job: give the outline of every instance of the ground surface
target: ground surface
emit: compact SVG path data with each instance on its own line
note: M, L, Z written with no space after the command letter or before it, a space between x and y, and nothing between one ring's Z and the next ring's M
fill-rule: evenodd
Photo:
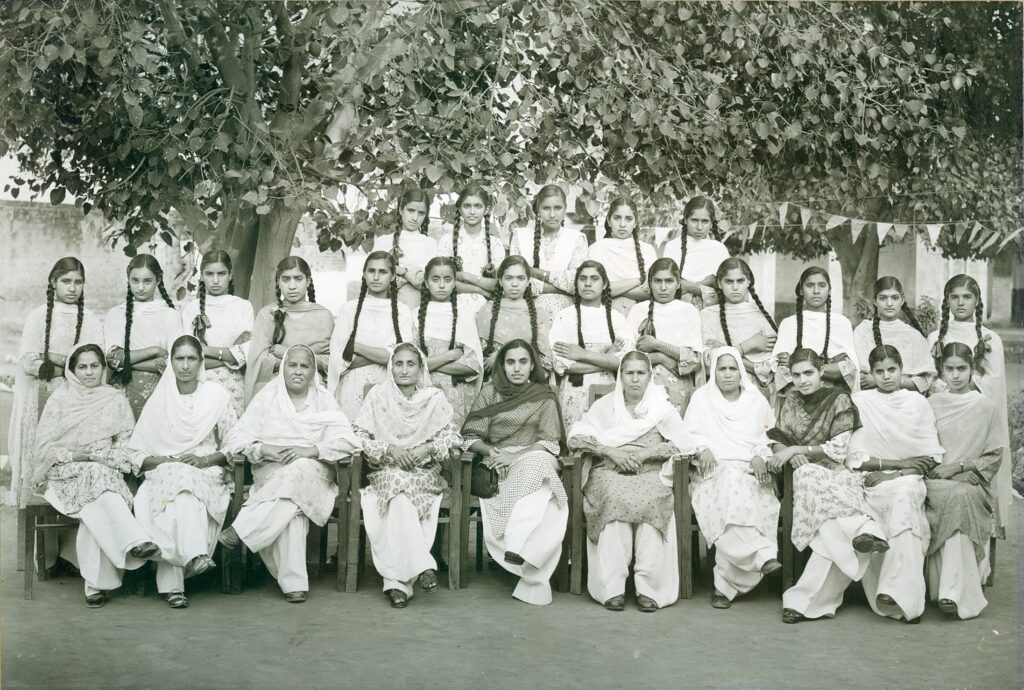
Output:
M533 608L510 599L513 580L501 571L474 572L469 589L415 597L405 611L390 610L380 592L380 581L370 566L358 594L337 593L331 573L314 580L309 601L303 605L286 604L270 578L234 597L210 590L190 592L191 607L173 611L157 596L116 595L106 607L93 611L84 606L80 579L64 578L36 584L34 601L22 600L22 574L15 570L14 512L6 508L0 517L2 560L2 686L41 686L264 687L385 686L495 687L846 686L1019 686L1018 587L1018 528L998 548L996 587L986 590L991 604L979 619L954 623L930 606L919 626L882 619L872 613L854 587L836 618L790 626L781 623L777 582L769 582L725 611L711 609L704 586L694 598L653 614L607 612L584 595L556 594L553 605Z

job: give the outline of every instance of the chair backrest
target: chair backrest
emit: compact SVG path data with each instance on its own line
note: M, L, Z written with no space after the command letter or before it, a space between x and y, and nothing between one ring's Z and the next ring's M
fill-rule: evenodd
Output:
M588 402L588 409L599 399L605 395L612 392L615 388L615 384L593 384L589 387Z

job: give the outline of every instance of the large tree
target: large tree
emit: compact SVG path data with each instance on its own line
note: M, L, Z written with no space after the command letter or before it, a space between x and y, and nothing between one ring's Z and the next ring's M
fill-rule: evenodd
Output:
M719 197L735 228L763 224L753 241L738 232L729 241L748 250L778 249L807 257L835 247L851 292L860 288L877 272L877 244L869 227L854 245L842 227L826 233L823 218L779 224L777 200L786 199L845 216L881 220L986 219L986 233L1014 231L1018 215L1017 171L1020 13L1015 5L868 3L700 3L531 0L429 3L394 2L332 3L139 0L15 0L0 8L0 121L31 187L60 201L68 194L122 222L127 251L172 228L178 215L202 247L218 242L235 253L241 285L252 274L251 297L259 304L270 298L272 265L291 247L297 221L306 212L319 225L321 248L339 250L395 223L389 205L394 185L411 184L449 193L471 178L484 181L495 192L497 216L507 221L527 216L529 184L560 180L579 193L582 208L596 216L607 185L633 192L659 208L701 189ZM947 253L976 255L978 243L954 226L939 241ZM354 188L364 203L350 210L341 199Z

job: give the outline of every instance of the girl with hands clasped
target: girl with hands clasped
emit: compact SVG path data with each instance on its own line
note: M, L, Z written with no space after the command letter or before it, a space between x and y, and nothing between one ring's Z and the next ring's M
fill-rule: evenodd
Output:
M619 197L612 201L605 219L605 237L596 241L588 250L588 258L601 263L608 273L612 298L612 308L626 315L637 300L644 300L650 296L646 286L648 275L647 270L658 257L653 246L639 239L640 227L637 204L627 197Z
M529 265L522 256L510 255L503 260L497 269L497 282L492 299L477 312L476 323L483 347L484 367L485 375L489 376L495 365L497 351L506 343L514 339L526 340L540 355L545 373L552 371L549 337L551 317L547 310L537 304L529 276Z
M438 246L436 241L428 235L431 197L427 191L411 188L403 192L399 197L396 210L398 228L393 233L376 236L371 252L385 251L391 254L396 265L395 274L398 300L415 310L419 305L424 266L430 259L438 255Z

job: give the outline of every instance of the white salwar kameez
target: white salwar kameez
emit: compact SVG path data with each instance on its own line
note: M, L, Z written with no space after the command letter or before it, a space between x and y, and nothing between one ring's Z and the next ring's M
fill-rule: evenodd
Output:
M989 543L984 544L982 558L979 562L973 542L964 533L958 533L945 541L940 549L928 557L926 563L927 585L931 600L950 600L956 604L958 619L965 620L977 617L988 604L983 592L982 584L990 574Z
M438 243L428 235L417 232L402 230L398 237L398 266L406 269L406 276L397 278L399 300L414 310L420 305L420 289L409 280L414 277L422 279L426 264L438 254ZM394 233L376 236L370 252L382 251L391 253L394 247Z
M468 234L464 228L459 228L458 257L462 263L462 271L481 277L487 265L488 245L490 246L491 268L495 272L506 256L506 250L499 237L485 233L483 229L475 234ZM458 298L460 315L467 314L475 316L483 305L487 303L488 297L482 294L459 291ZM445 234L438 242L438 256L454 257L453 234Z
M805 308L802 317L802 341L797 344L797 315L792 315L780 322L776 340L772 353L772 359L776 366L775 377L776 389L781 392L792 380L788 366L783 366L777 363L778 355L783 353L790 354L799 347L808 348L820 354L824 348L826 329L829 335L828 352L829 362L836 364L850 391L857 391L860 387L860 365L851 323L845 316L839 313L827 313L811 311Z
M205 379L221 384L231 395L231 403L234 409L236 418L244 412L245 386L244 368L254 327L254 309L248 300L232 295L207 296L205 298L205 312L210 324L203 335L206 345L230 351L235 360L234 364L224 362L222 366L207 370ZM194 321L199 317L199 299L185 303L181 308L183 326L191 332L195 329Z
M640 254L644 262L644 269L641 271L636 258L636 245L632 237L621 239L606 236L589 246L588 259L600 262L604 266L610 282L640 281L641 285L647 285L647 272L658 257L653 246L645 242L639 242ZM612 307L626 316L637 300L623 296L612 299Z
M713 573L715 589L730 600L753 589L762 579L761 568L768 561L778 558L777 528L781 505L772 486L763 484L753 474L749 463L754 456L770 457L771 453L766 431L776 423L769 404L748 378L739 351L732 347L721 347L712 351L707 383L696 391L683 421L697 448L707 448L716 458L715 469L707 479L694 472L691 481L691 502L704 538L717 549ZM729 402L714 381L716 367L722 356L731 356L740 370L739 399Z
M550 234L542 232L540 240L540 268L548 273L551 285L562 292L544 292L547 283L535 278L531 282L537 305L553 315L565 307L572 305L575 286L575 274L580 264L587 259L588 247L586 236L580 231L563 226L555 233ZM534 266L534 225L516 229L512 233L509 255L522 255L530 266Z

